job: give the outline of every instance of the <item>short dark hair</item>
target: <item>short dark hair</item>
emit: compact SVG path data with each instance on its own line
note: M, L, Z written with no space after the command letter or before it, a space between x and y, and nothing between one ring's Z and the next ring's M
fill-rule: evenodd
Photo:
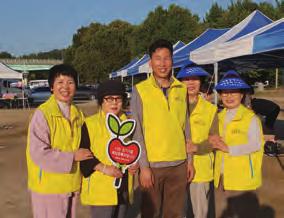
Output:
M200 87L200 92L205 93L209 95L213 94L213 87L214 85L203 83L202 84Z
M77 88L78 84L78 74L76 70L70 65L64 64L57 64L59 65L54 65L51 69L50 67L48 78L49 87L52 88L53 88L54 83L55 79L61 75L68 76L74 79L74 81Z
M112 95L118 95L122 96L123 100L123 104L125 104L127 98L126 94L126 90L124 84L118 80L106 80L100 84L98 88L97 93L98 104L101 106L103 102L105 96Z
M172 57L173 55L173 47L172 43L167 40L163 39L159 39L155 41L149 46L149 54L151 59L153 54L158 48L165 48L169 50Z

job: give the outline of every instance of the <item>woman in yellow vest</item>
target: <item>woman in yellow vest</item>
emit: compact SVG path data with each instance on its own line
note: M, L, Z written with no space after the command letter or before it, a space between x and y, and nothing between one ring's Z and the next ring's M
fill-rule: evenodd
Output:
M238 197L243 202L243 206L248 204L246 196L251 197L246 192L255 190L261 186L262 176L261 170L263 153L263 138L261 122L260 121L253 111L247 108L241 104L243 92L250 87L235 73L228 72L218 84L215 88L220 95L224 108L218 115L219 119L219 130L222 141L216 142L216 146L219 150L216 152L214 173L214 184L217 189L219 199L217 201L216 207L220 207L216 211L222 212L222 209L226 208L226 201L229 197L236 200L227 201L232 205L227 205L231 210L223 212L223 215L230 213L230 217L238 216L238 205L235 205L234 202L238 203ZM255 217L255 211L246 210L246 217Z
M83 125L84 119L82 112L76 106L71 103L76 90L77 82L77 72L70 66L62 64L56 65L50 69L48 80L52 94L50 98L36 109L30 122L27 140L27 150L26 150L28 174L28 185L31 195L33 216L37 218L58 218L75 217L75 211L76 201L80 189L81 179L79 165L79 161L92 158L91 152L86 149L79 149L81 134L81 126Z
M209 142L209 139L215 137L219 137L217 113L217 107L206 100L200 95L201 79L210 75L200 67L185 67L178 72L177 77L179 79L186 85L187 89L189 112L190 116L189 117L191 136L191 140L188 144L188 151L194 154L193 164L195 169L195 175L189 186L189 190L193 213L195 218L206 218L208 213L209 204L212 197L212 191L210 187L210 183L213 179L213 169L214 155L212 151L212 146ZM211 207L215 205L211 205Z
M129 174L134 174L137 167L131 167L123 174L117 167L112 164L107 155L106 150L107 152L106 146L111 137L111 135L106 126L106 113L112 113L119 117L122 120L126 120L126 115L122 112L123 104L126 100L126 94L124 86L121 82L113 80L108 80L101 84L98 89L98 97L99 111L94 115L87 118L82 129L82 139L80 147L90 149L94 155L94 159L83 161L81 162L80 167L84 177L82 182L81 201L83 205L89 205L91 208L91 218L121 218L125 217L128 205L132 201L133 187L132 189L133 177ZM116 189L113 184L115 178L122 178L122 183L119 189Z

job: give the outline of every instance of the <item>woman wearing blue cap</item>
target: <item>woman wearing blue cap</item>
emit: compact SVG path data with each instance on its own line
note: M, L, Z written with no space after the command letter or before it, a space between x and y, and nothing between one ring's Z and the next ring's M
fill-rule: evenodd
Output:
M181 80L186 85L187 89L190 118L189 117L191 136L191 140L188 144L188 153L194 153L194 167L196 172L193 181L189 186L189 190L194 216L196 218L206 218L208 213L209 204L212 190L210 190L210 183L213 179L213 167L214 155L212 151L212 146L209 141L213 139L218 140L219 138L218 130L217 107L206 100L200 95L201 78L210 75L200 67L185 67L178 72L177 78Z
M234 204L239 202L232 199L228 201L230 205L226 205L226 201L230 197L239 197L242 195L242 202L243 206L247 204L247 197L252 196L246 192L248 192L256 189L261 186L261 171L263 152L263 137L261 123L260 121L253 111L247 108L241 104L244 90L248 89L250 87L237 75L231 75L229 73L224 75L223 79L219 82L215 88L220 95L224 108L218 115L219 121L219 131L223 141L218 142L219 146L222 149L216 152L214 174L214 184L220 194L216 194L222 199L216 199L218 208L217 211L221 212L225 207L229 208L231 210L223 211L223 215L228 215L231 217L237 215L237 205ZM246 217L255 217L255 211L251 211L248 209L245 213Z

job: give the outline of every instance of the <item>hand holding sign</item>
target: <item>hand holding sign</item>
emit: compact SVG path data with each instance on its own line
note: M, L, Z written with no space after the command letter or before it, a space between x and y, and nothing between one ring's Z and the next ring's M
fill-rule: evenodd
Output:
M136 120L128 119L121 123L118 117L113 114L107 114L107 119L106 119L108 130L112 133L112 137L107 145L107 154L112 163L122 170L122 173L125 173L125 170L131 165L137 163L141 153L141 148L138 142L134 141L124 142L123 139L130 135L134 131L136 122L134 121ZM115 188L119 188L121 184L121 178L115 180L114 184Z

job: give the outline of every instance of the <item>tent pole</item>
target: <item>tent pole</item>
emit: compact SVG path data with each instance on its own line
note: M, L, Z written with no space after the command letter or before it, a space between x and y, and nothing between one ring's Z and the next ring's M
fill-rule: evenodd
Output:
M279 72L279 68L276 68L275 75L275 89L279 88L278 87L278 78Z
M218 82L218 62L214 63L214 86L216 86ZM215 89L214 96L214 102L216 106L218 102L218 95L216 90Z
M132 74L131 81L132 87L133 89L134 81L134 76Z

